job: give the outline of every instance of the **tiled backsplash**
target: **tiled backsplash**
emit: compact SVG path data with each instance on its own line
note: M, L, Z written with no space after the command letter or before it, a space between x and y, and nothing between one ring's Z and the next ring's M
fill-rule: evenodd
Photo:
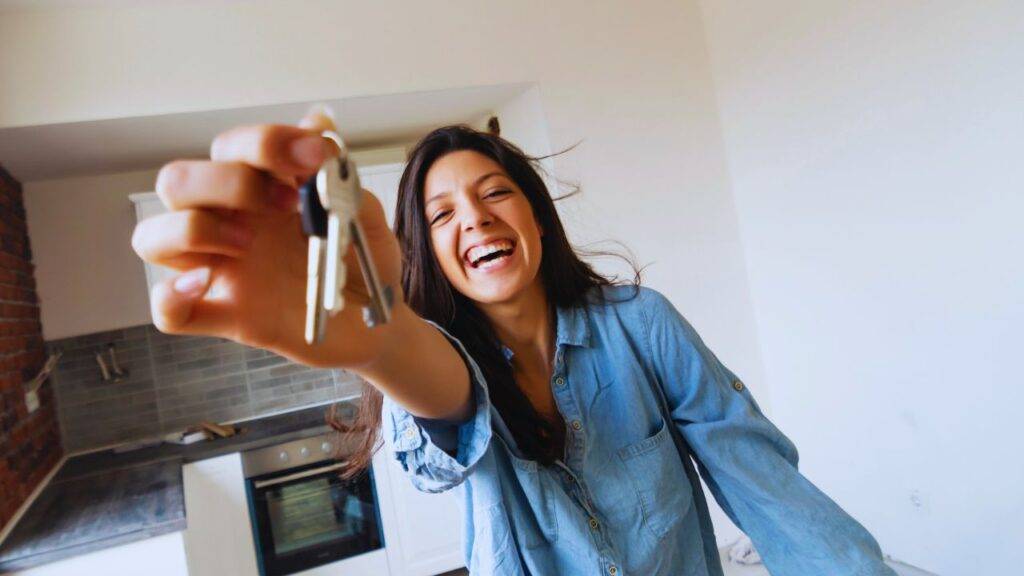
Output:
M47 342L50 352L62 351L63 355L51 380L55 388L64 445L68 451L76 451L145 438L180 430L204 420L220 422L242 419L352 396L359 393L362 381L356 376L341 370L316 369L293 363L277 355L218 338L165 335L150 324ZM99 351L110 368L109 345L114 345L117 361L127 375L118 380L104 381L95 356Z

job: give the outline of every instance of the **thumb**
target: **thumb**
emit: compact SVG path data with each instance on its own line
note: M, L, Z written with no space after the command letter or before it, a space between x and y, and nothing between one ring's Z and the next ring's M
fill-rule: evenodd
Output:
M334 110L326 104L313 104L298 123L298 127L320 134L326 131L332 131L337 132ZM335 154L339 153L336 143L330 139L324 139L330 143ZM295 186L300 186L304 180L303 178L297 178L293 181Z
M309 108L304 116L300 121L298 125L302 128L319 132L329 130L336 131L335 115L332 109L328 106L324 104L315 104Z
M176 277L162 282L153 287L151 294L151 311L154 323L161 332L172 334L189 333L189 325L195 305L208 290L210 282L210 267L201 267L186 272Z

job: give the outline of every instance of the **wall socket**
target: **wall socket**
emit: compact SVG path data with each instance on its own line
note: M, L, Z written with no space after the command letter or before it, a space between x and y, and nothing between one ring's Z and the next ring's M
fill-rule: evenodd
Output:
M39 408L40 404L38 393L38 391L30 391L25 393L25 402L28 413L33 413Z

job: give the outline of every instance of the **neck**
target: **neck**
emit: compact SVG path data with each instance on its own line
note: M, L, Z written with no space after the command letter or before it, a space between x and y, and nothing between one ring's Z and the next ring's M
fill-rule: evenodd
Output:
M538 370L549 371L553 361L554 348L553 319L547 296L539 279L513 301L484 305L480 307L490 321L500 341L513 351L515 368L532 372Z

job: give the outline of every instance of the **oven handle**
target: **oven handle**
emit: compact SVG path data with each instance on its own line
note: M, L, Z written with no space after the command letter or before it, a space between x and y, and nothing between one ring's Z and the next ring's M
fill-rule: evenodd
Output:
M340 469L346 464L341 462L288 475L267 480L253 481L254 488L259 489L280 484L287 482L320 474Z

